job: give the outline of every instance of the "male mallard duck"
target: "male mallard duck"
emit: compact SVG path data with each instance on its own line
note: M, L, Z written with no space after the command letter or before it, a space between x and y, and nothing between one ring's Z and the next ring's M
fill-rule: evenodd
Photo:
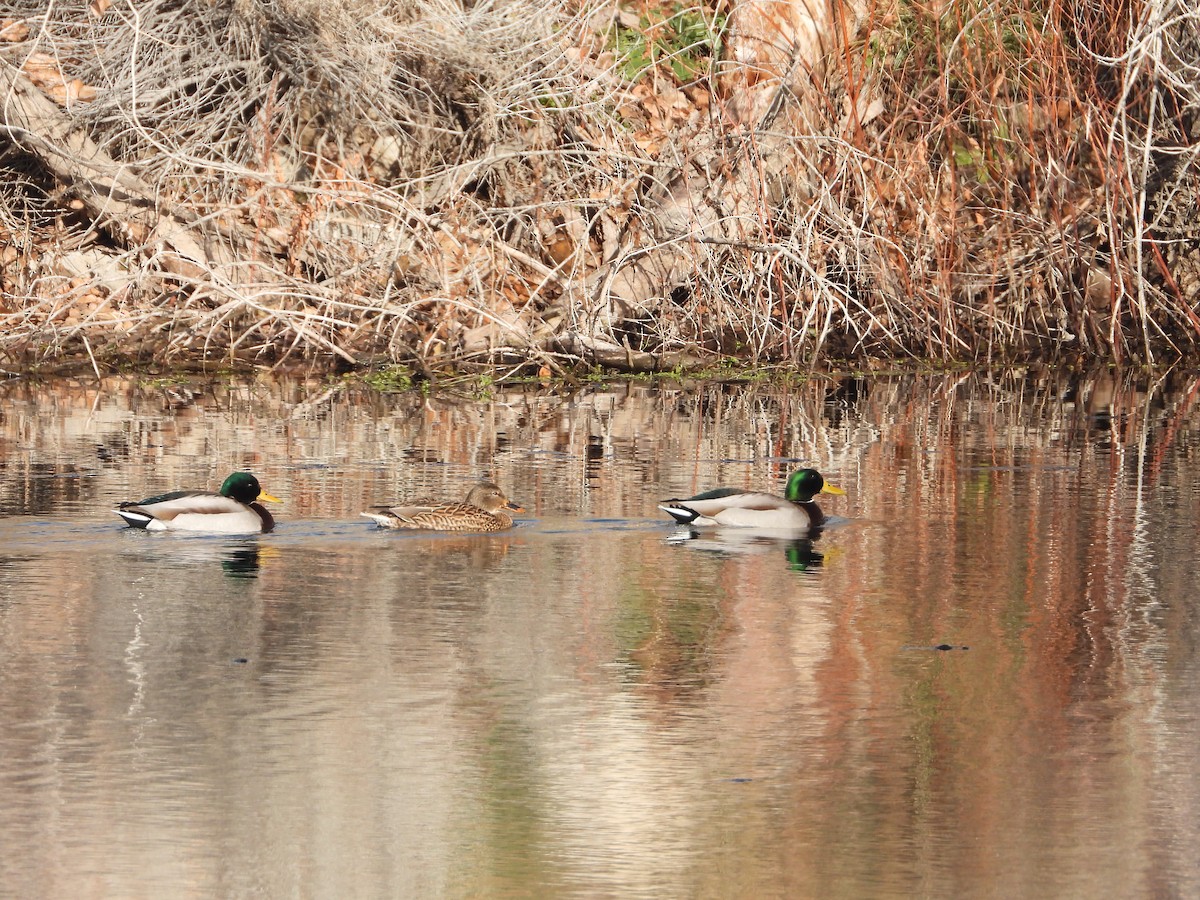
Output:
M512 528L513 520L505 510L523 512L523 507L509 500L502 490L493 483L483 482L473 487L463 502L444 502L423 499L412 501L406 505L387 509L380 513L365 512L361 514L374 520L382 527L462 532L492 532Z
M844 494L843 490L825 482L822 476L814 469L802 469L793 473L788 480L784 497L732 488L718 488L684 499L665 500L659 507L672 516L677 523L701 527L720 525L765 528L805 530L822 525L827 519L812 498L819 493Z
M218 492L191 490L175 491L139 501L122 502L115 511L129 526L151 530L175 530L229 534L269 532L275 524L270 512L257 501L263 500L280 502L277 498L263 492L256 477L246 472L235 472L225 479Z

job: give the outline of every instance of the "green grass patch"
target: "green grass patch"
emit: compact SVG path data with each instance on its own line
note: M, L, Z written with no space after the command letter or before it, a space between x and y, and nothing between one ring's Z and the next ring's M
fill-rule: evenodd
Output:
M630 81L637 81L649 68L662 67L670 71L680 83L689 83L708 75L712 60L719 58L726 24L725 16L697 7L672 4L664 10L648 10L639 17L637 27L617 25L610 42L610 49L616 54L622 75Z

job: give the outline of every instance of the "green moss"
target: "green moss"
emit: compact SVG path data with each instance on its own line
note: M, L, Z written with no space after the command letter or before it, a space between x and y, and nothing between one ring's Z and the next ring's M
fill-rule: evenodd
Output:
M381 369L371 371L362 376L361 381L373 389L382 393L397 393L412 390L414 383L413 372L408 367L400 365L390 365Z

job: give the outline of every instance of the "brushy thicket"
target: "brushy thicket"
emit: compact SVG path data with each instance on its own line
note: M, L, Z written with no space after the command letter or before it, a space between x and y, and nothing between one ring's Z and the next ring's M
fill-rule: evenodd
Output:
M419 368L595 364L639 370L732 356L752 365L904 359L990 361L1065 358L1160 361L1200 350L1200 13L1189 0L838 2L820 43L822 63L782 75L768 112L748 124L729 115L756 80L725 49L740 7L578 5L568 0L353 2L210 0L204 3L10 0L0 21L0 262L0 359L15 368L62 359L149 362L332 360L341 366L399 360ZM28 84L55 104L38 116L15 104Z

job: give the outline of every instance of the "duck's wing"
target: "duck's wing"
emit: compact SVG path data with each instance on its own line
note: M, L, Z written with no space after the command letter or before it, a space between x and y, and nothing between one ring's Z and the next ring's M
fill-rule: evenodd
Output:
M166 522L172 520L181 515L219 515L244 512L248 509L244 504L215 492L203 491L175 491L138 501L129 501L120 503L116 512L124 518L128 514L135 517L146 517Z
M792 505L785 499L768 493L722 488L700 494L690 498L664 501L660 508L670 512L672 508L689 510L700 516L714 517L726 510L734 509L757 510L784 510Z
M685 498L681 501L677 500L665 501L668 502L684 502L713 500L731 497L738 495L748 493L744 489L725 487L720 487L700 493L689 498Z
M365 512L361 515L372 519L382 526L396 528L429 529L446 530L448 524L465 521L472 521L491 518L491 514L471 504L458 502L452 503L441 503L434 501L420 501L402 506L383 508L376 512Z
M442 531L467 532L494 532L508 529L514 524L512 518L505 510L509 508L521 509L510 504L494 511L468 503L444 504L444 505L414 517L413 521L419 523L417 527Z
M742 489L722 487L703 492L688 498L675 498L662 501L658 507L669 514L679 524L693 524L701 517L723 509L727 499L745 493Z
M412 519L427 514L443 510L461 507L465 504L451 503L444 503L432 500L423 500L412 501L400 506L391 507L386 510L387 514L400 519Z
M411 516L412 520L423 523L422 527L448 528L455 523L474 523L485 522L493 518L493 514L473 504L462 502L440 504L432 508L424 508Z
M659 506L679 524L701 527L722 525L770 529L807 530L821 518L814 504L798 504L769 493L726 489L719 489L684 499L666 501Z

